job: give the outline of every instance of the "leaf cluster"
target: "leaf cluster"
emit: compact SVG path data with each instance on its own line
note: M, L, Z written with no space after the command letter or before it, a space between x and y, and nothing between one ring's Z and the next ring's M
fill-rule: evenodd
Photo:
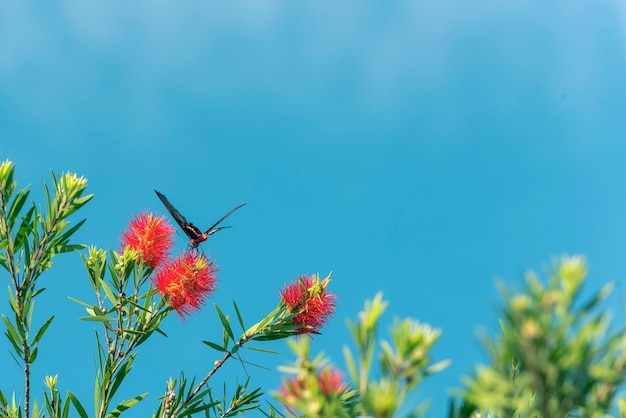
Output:
M70 216L85 205L94 195L85 195L86 180L71 173L63 173L59 178L52 173L52 187L43 182L44 200L43 207L27 203L30 192L28 187L18 189L17 182L14 178L15 168L11 161L7 160L0 164L0 265L8 272L11 283L8 290L10 308L13 314L12 318L2 315L2 319L6 329L5 334L11 344L13 360L23 369L25 383L23 416L30 417L30 366L36 361L41 340L55 317L50 315L39 327L33 325L35 298L46 289L38 286L41 275L52 266L52 260L56 255L82 249L84 245L71 243L71 238L86 221L82 220L70 226ZM64 402L54 393L44 396L44 408L52 416L67 416L69 402ZM10 403L4 394L0 390L0 413L10 416L22 416L22 410L15 402L15 392ZM37 417L41 411L35 402L33 412Z
M583 284L587 273L585 261L580 257L564 257L554 263L546 284L534 273L528 273L523 291L514 292L501 284L501 291L504 301L501 314L501 332L493 339L485 338L485 343L491 358L491 364L478 367L475 376L465 378L464 399L478 411L500 417L553 417L580 416L593 417L614 416L618 390L626 378L626 337L623 329L611 330L609 313L599 308L612 289L610 284L581 302Z

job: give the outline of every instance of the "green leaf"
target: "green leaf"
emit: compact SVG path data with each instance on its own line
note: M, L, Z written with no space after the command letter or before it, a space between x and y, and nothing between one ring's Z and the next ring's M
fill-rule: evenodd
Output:
M117 302L117 298L113 292L110 287L103 279L99 278L98 277L99 283L100 285L109 299L112 303L114 306Z
M89 418L89 417L86 411L78 399L72 392L68 390L67 394L74 408L81 418Z
M33 347L35 348L30 352L29 359L29 363L34 363L37 357L38 352L38 348L37 347Z
M16 300L13 294L12 289L9 285L8 290L9 296L10 306L13 312L17 312L18 309L17 306Z
M68 244L64 245L55 247L55 254L58 254L72 252L81 250L86 248L86 245L82 244Z
M282 323L267 327L265 331L260 335L267 334L272 334L278 332L293 332L297 330L300 330L307 327L300 324L296 324L291 322Z
M222 352L226 352L227 350L226 348L216 344L209 341L203 341L203 343L218 351Z
M145 306L140 305L135 302L134 302L129 298L128 298L123 302L128 303L132 306L137 308L142 311L150 311L147 309L143 307Z
M284 308L284 305L281 300L276 308L260 321L244 332L246 336L257 334L261 330L262 330L271 323L272 323L279 314Z
M114 395L117 391L122 382L128 374L132 370L132 366L137 353L132 353L134 354L129 355L124 363L118 370L115 376L109 392L109 399L112 399Z
M426 369L426 373L429 374L434 374L439 372L443 370L448 367L452 363L451 360L447 359L434 364L430 366Z
M14 242L14 251L23 247L24 245L26 254L25 260L30 259L30 252L28 244L28 238L33 228L32 220L34 212L34 207L32 207L25 215L22 219L19 227L16 234Z
M167 315L168 311L162 311L154 317L151 320L148 326L144 331L144 335L140 337L137 341L137 345L141 344L155 332L160 334L167 338L167 334L160 329L159 326L162 321Z
M344 346L343 349L345 362L352 380L355 382L360 382L360 375L357 370L356 363L353 356L351 350L346 346Z
M20 337L17 330L5 315L1 315L7 329L5 334L13 346L16 353L21 357L23 354L21 342L22 339Z
M263 349L255 347L246 346L246 349L259 352L270 354L280 354L280 352L274 351L273 350Z
M13 224L14 226L15 221L28 197L29 193L30 192L28 188L24 188L17 193L9 209L8 218L8 224L10 228Z
M241 347L241 345L237 344L235 344L231 350L231 354L236 354Z
M113 318L105 316L89 316L85 317L82 317L78 319L88 321L103 322L105 323L115 320L115 318Z
M149 393L145 393L137 396L129 400L123 401L118 404L118 405L111 413L107 414L107 418L115 418L119 417L121 413L135 405L149 395Z
M135 336L144 336L146 333L142 331L134 330L131 329L127 329L122 332L125 334L127 334Z
M26 324L27 330L30 333L32 321L32 316L33 318L35 300L34 298L35 295L32 296L34 297L29 298L32 302L28 305L25 305L25 308L28 309L28 315Z
M33 418L36 417L38 418L41 417L43 418L43 410L40 411L39 404L37 399L34 399L33 403L32 404L31 415Z
M65 297L70 300L86 307L90 308L93 306L90 304L88 304L72 297L68 296Z
M54 318L54 314L48 318L48 319L42 326L38 331L34 338L33 337L32 344L33 346L36 345L41 338L44 334Z
M231 340L235 341L235 339L230 323L228 316L225 316L222 312L217 304L214 304L215 308L219 316L225 330L228 334L231 339Z
M50 190L45 182L42 182L42 186L44 193L45 203L48 213L52 213L57 211L52 209L52 202ZM52 173L53 181L54 184L56 184L56 180L54 176L54 173Z
M54 241L54 246L60 245L62 247L66 248L59 251L60 252L68 252L67 248L76 247L76 249L80 249L85 248L85 245L79 244L81 245L69 245L65 244L71 237L86 221L86 219L83 219L71 228L66 231L61 235L57 237Z
M237 316L238 321L243 331L246 329L244 323L242 316L235 301L233 301L234 308Z
M31 258L31 248L34 248L34 244L29 241L29 235L28 231L24 236L24 242L21 248L22 248L24 256L23 259L26 260L30 260ZM32 230L32 231L36 231L36 230L35 226Z
M46 289L47 288L42 288L37 290L31 295L31 299L34 298L45 291Z
M608 295L612 292L614 286L611 283L607 283L586 302L584 304L579 310L579 314L588 314L592 310L605 299L606 299Z
M89 195L79 198L78 198L73 201L74 205L80 207L87 203L89 201L94 197L94 194L89 194Z
M229 335L225 327L223 330L223 346L226 350L229 344Z
M254 341L270 341L287 338L293 336L293 332L274 332L276 333L259 335L253 338Z
M196 414L207 410L210 409L219 404L219 401L213 401L215 402L206 403L196 406L191 407L191 406L183 410L178 416L181 418L187 416L192 416Z
M22 367L22 358L19 358L15 357L14 353L10 352L9 352L16 365L19 367Z
M69 416L70 406L71 404L68 398L63 403L61 414L62 418L68 418Z

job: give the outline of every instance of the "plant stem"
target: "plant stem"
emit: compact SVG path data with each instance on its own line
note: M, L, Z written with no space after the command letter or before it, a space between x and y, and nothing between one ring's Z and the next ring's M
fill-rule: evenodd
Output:
M30 354L30 347L26 338L22 338L22 345L24 352L24 388L25 394L24 413L24 417L28 418L29 416L30 386L30 364L29 360Z

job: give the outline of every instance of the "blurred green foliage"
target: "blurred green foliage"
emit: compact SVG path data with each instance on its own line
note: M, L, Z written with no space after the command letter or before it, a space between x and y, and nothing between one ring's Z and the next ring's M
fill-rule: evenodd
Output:
M624 416L623 408L624 402L617 397L626 377L626 338L623 328L613 329L610 316L601 304L613 289L610 283L583 301L582 289L587 273L586 263L582 257L564 257L555 262L544 284L534 272L527 275L525 285L520 291L513 291L502 283L500 287L504 302L500 314L501 330L494 338L484 338L491 363L477 368L475 376L464 378L463 397L466 405L473 405L474 416L523 417L597 417Z

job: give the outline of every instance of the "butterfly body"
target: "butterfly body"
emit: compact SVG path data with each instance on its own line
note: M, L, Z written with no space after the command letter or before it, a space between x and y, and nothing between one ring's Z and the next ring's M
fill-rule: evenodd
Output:
M245 203L234 208L225 215L204 232L192 223L187 220L168 200L163 194L155 190L155 192L166 208L183 231L190 239L189 245L192 249L197 247L201 243L207 240L209 236L221 230L230 227L226 226L217 227L220 223L234 212L245 205Z

